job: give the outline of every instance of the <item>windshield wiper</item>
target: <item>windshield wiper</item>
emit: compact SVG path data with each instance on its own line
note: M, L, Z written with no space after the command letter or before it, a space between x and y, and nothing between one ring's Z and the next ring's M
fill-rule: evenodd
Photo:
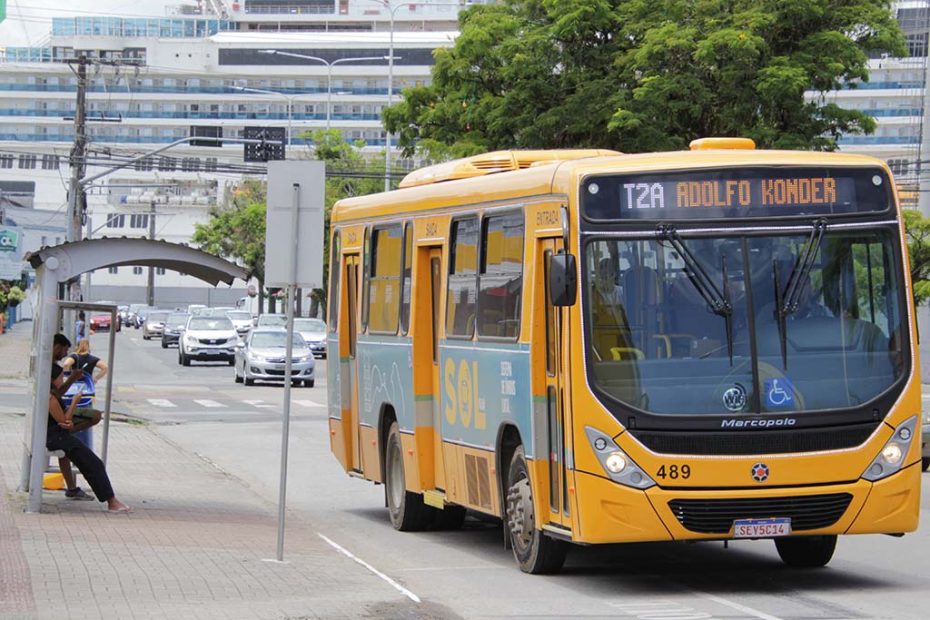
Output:
M690 280L706 302L713 313L724 317L728 353L731 366L733 362L733 330L732 307L726 262L726 256L721 256L721 266L723 282L723 291L719 289L691 251L683 242L676 228L671 225L661 224L656 228L656 233L659 239L666 240L681 257L691 274Z
M812 230L806 246L799 255L788 277L787 283L783 292L780 280L781 276L777 260L773 259L773 276L775 292L775 316L778 328L783 366L787 371L787 317L797 311L803 290L807 283L807 279L815 261L825 232L827 228L827 222L824 218L814 221Z

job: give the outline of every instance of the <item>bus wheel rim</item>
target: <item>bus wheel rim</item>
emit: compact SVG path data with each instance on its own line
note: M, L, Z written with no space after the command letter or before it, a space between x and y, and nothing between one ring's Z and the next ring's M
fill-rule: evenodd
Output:
M508 526L511 532L514 544L521 552L526 551L531 546L535 523L531 489L528 479L524 477L511 485L507 497Z
M402 460L400 458L400 452L396 443L392 443L390 457L390 495L393 508L399 509L403 500L404 486L404 476Z

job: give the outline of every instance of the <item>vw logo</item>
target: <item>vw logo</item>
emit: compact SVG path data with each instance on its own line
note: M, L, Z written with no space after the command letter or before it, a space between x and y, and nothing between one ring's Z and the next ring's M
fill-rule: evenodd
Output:
M725 391L722 398L723 403L726 409L731 412L739 412L743 410L746 404L746 393L743 387L737 384Z
M767 480L769 476L769 468L763 463L757 463L752 466L751 474L753 479L757 482L763 482Z

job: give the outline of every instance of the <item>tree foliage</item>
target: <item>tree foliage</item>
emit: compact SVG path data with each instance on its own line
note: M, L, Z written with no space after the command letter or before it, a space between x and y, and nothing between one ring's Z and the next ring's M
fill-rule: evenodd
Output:
M443 144L454 157L505 148L608 148L634 152L684 148L694 138L713 136L743 136L753 138L762 147L833 150L839 135L873 132L875 120L863 113L805 97L805 91L826 92L854 79L866 80L868 52L879 50L904 55L903 37L886 0L506 0L492 5L476 5L460 14L461 33L452 48L436 50L432 84L404 90L404 100L383 112L387 129L399 133L399 143L409 156L419 147L434 151Z
M211 210L209 222L196 225L192 241L207 252L238 260L262 283L264 282L267 187L265 181L245 180L229 191L221 205ZM347 144L338 130L321 130L308 133L314 145L313 155L326 163L324 254L324 283L328 276L329 236L330 213L334 203L343 198L374 193L383 190L383 164L372 164L359 153L363 143ZM325 302L325 289L315 289L312 293L313 306L310 311L314 314L317 304Z
M930 297L930 219L925 218L919 211L909 209L904 211L904 215L908 245L912 286L915 305L920 305Z

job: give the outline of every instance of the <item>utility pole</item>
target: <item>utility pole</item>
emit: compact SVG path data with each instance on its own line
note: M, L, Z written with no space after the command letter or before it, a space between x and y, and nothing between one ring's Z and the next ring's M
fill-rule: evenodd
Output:
M80 180L85 176L86 164L87 138L86 133L86 104L87 68L89 61L84 54L68 63L72 65L77 64L77 68L71 67L77 76L75 121L75 140L70 155L71 175L68 196L68 216L67 241L72 242L80 241L82 237L82 228L86 202L84 190ZM80 279L75 279L70 283L69 298L73 301L79 301L81 297Z
M150 266L148 268L148 276L146 296L146 302L149 307L154 307L154 286L155 274L154 267ZM153 199L150 204L150 208L148 217L149 233L149 240L155 240L155 200Z

